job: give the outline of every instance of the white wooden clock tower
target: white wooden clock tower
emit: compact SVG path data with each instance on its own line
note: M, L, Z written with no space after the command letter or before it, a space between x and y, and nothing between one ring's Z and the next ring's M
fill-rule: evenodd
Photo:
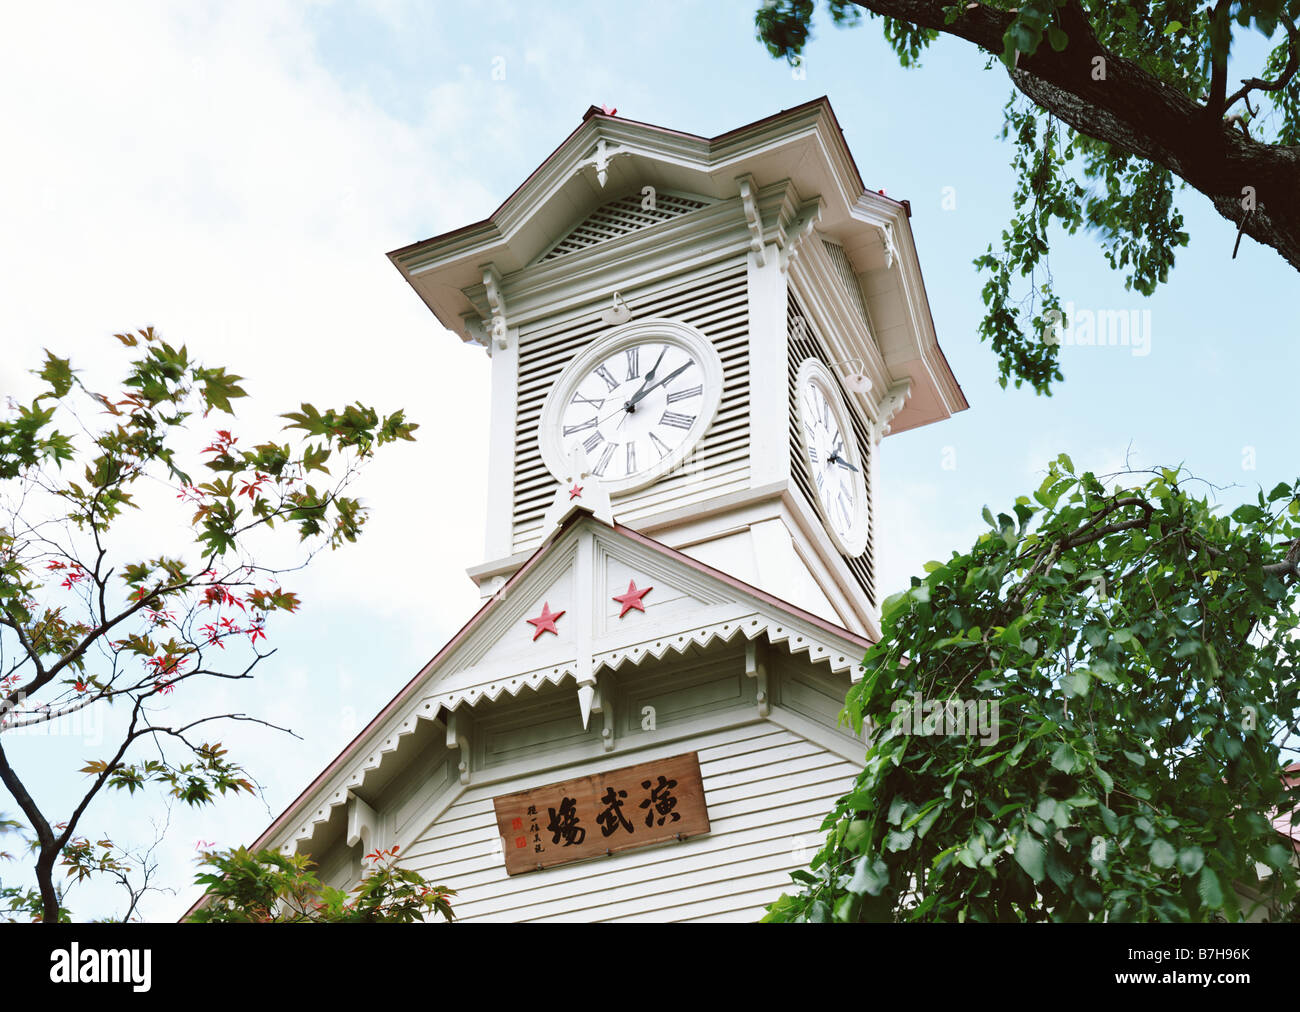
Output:
M884 435L936 421L968 406L937 344L904 203L865 188L826 99L817 100L708 140L591 109L571 134L489 219L390 253L393 263L445 327L492 355L486 560L469 571L486 603L256 843L311 853L329 883L345 886L363 876L366 850L397 845L410 865L456 889L461 918L506 920L755 919L818 846L818 823L861 767L863 744L836 721L844 696L879 625L874 547L890 534L874 524L876 446Z

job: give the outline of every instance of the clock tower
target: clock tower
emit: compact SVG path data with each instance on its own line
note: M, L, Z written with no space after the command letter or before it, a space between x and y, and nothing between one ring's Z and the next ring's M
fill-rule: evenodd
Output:
M878 632L877 539L874 511L876 450L883 435L945 418L967 405L935 338L909 222L910 206L864 187L828 102L822 98L709 140L589 109L578 128L489 219L390 253L390 259L445 327L492 355L492 404L485 560L469 572L485 599L498 591L550 534L548 508L575 466L606 491L616 521L853 631L873 636Z
M462 920L756 920L818 848L820 822L862 768L865 742L837 719L879 625L875 547L891 534L876 524L876 451L884 435L939 420L967 406L935 339L905 204L865 187L824 98L709 139L588 110L577 128L489 219L390 253L390 258L442 325L492 357L486 558L470 571L483 605L252 845L311 855L323 883L350 890L367 875L367 852L396 850L405 866L457 890L454 909Z

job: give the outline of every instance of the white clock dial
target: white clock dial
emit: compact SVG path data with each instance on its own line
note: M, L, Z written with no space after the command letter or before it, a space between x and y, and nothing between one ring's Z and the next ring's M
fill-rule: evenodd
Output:
M586 453L593 473L604 481L619 481L646 472L677 452L687 440L703 410L705 374L700 362L686 349L654 338L622 347L606 357L578 381L561 414L561 445L567 456L580 444Z
M716 350L701 332L673 320L649 319L619 326L579 354L566 368L547 397L539 423L539 441L547 467L561 481L571 472L576 451L582 450L588 472L614 493L644 487L684 462L711 422L721 399L722 367Z
M819 509L833 539L846 555L855 556L865 550L867 530L866 492L863 471L864 463L849 423L848 411L828 370L817 359L808 359L801 365L797 381L798 411L805 453Z

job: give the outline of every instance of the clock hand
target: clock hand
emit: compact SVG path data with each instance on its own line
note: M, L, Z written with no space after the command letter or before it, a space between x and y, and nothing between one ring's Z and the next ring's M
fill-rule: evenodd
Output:
M641 387L632 398L624 402L623 405L604 418L598 419L598 423L602 424L612 418L620 412L624 412L624 419L620 419L620 426L626 417L626 413L633 412L635 403L644 396L653 381L658 368L667 352L669 346L665 344L651 369L646 374Z
M841 466L858 473L858 468L842 458L838 456L838 453L834 452L827 458L828 463L837 463Z
M634 405L647 392L654 380L657 370L663 359L668 349L668 345L664 345L654 365L647 373L643 383L639 390L624 405L624 410L629 411L634 410Z
M645 387L634 395L627 403L626 407L630 410L643 398L654 389L665 385L671 381L694 364L693 360L683 365L658 382L649 387Z

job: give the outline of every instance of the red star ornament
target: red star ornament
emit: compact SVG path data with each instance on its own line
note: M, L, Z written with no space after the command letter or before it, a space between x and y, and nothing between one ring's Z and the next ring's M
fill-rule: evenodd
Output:
M570 501L577 498L581 498L583 487L576 484L569 490L569 497Z
M612 596L614 600L623 605L619 615L620 619L626 615L628 611L635 609L645 612L643 597L654 588L651 586L638 590L634 581L630 581L628 590L625 594Z
M558 631L556 627L556 621L566 613L562 610L555 613L550 612L548 602L544 602L542 614L537 618L530 618L525 621L535 626L536 631L533 637L534 641L544 633L548 631L558 636Z

